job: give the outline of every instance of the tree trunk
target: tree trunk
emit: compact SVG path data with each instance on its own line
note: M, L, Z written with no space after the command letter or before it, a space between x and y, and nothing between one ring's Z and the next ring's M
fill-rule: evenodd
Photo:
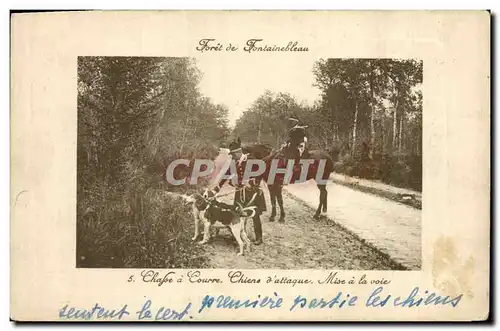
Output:
M260 145L261 141L261 132L262 120L262 116L260 116L259 125L258 130L257 141Z
M336 109L335 116L335 135L336 143L340 139L339 124L339 107L337 104L335 108Z
M397 108L394 108L393 115L393 120L392 141L392 151L394 151L396 150L396 146L397 128Z
M370 124L370 154L369 152L370 159L373 159L373 154L375 143L375 135L374 116L374 108L372 104Z
M356 145L356 135L357 129L358 111L358 103L356 100L355 105L355 112L353 128L352 145L352 147L351 152L353 156L355 155Z
M390 77L394 83L394 94L392 102L393 104L393 119L392 140L392 144L391 153L393 153L396 151L397 143L397 115L399 103L399 84L395 77L390 76Z
M394 103L393 120L392 142L392 151L394 152L396 149L397 143L396 138L397 140L397 112L399 101L399 99L397 95Z
M421 128L419 131L417 145L417 155L422 155L422 148L423 138L421 132Z
M373 73L371 73L369 79L369 83L371 98L370 103L371 107L370 126L370 144L369 155L370 159L373 159L373 153L375 142L375 128L374 123L375 103L375 99L373 87Z
M385 152L385 143L386 139L385 120L385 115L382 119L381 124L381 153L384 154Z
M399 134L398 141L399 139L398 153L401 157L402 149L402 140L403 122L404 114L401 114L400 119L399 130Z

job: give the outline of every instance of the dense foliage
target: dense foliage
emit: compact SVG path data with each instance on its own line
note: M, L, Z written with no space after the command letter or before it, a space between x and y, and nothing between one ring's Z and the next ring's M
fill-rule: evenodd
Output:
M288 117L296 116L305 124L309 125L308 134L311 148L336 149L341 151L341 159L335 171L370 179L379 179L390 184L421 190L422 144L422 62L411 60L365 59L321 59L314 64L315 85L321 90L321 100L312 106L301 103L289 94L265 91L237 121L234 134L248 140L255 140L277 146L286 139L286 133L289 127Z
M220 144L237 135L245 142L261 142L277 147L286 139L290 116L295 116L308 126L308 136L311 148L338 149L342 153L335 170L351 175L379 179L392 184L421 190L422 144L422 63L410 60L330 59L317 61L312 69L322 98L312 106L300 102L287 93L265 91L239 119L233 131L227 126L228 108L215 104L198 90L201 74L191 58L120 57L80 57L78 61L77 218L77 265L84 267L200 267L205 261L190 240L192 222L187 208L164 194L166 183L161 179L167 164L177 158L215 158Z
M187 227L191 226L186 209L170 201L161 193L164 183L161 179L166 163L180 155L185 157L214 156L220 140L228 134L227 109L202 96L198 90L200 74L191 59L182 58L105 57L80 57L78 61L78 190L77 257L80 266L121 267L167 266L172 267L199 265L200 261L193 259L193 248L189 241Z

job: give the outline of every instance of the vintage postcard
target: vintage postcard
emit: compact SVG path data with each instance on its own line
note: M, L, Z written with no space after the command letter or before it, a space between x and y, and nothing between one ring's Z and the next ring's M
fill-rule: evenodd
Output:
M490 311L490 12L480 11L90 11L16 14L11 19L11 319L18 321L465 321L486 321Z

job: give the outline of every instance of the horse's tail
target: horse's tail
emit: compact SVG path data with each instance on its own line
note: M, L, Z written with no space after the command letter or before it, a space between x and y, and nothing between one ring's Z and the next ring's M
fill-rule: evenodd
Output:
M334 171L334 162L330 156L326 155L324 158L326 161L323 173L322 179L324 180L328 180L330 177L331 173L335 172Z
M327 161L325 167L325 173L327 173L329 177L329 175L334 172L335 164L335 163L331 157L329 156L327 156Z
M329 173L332 173L334 171L335 167L335 163L333 159L329 156L327 158L327 163L326 168L328 169Z

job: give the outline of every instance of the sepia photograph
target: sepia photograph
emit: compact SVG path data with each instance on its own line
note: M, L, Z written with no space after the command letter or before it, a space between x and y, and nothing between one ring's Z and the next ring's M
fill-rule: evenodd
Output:
M78 56L77 145L77 200L76 267L81 268L194 268L384 270L421 270L422 165L423 61L418 59L386 58L325 58L297 60L292 67L277 61L262 67L256 59L227 62L207 55L198 57L138 57Z
M486 11L160 11L87 11L14 14L11 23L11 146L10 317L16 321L258 322L419 321L485 321L491 315L490 128L490 13Z

